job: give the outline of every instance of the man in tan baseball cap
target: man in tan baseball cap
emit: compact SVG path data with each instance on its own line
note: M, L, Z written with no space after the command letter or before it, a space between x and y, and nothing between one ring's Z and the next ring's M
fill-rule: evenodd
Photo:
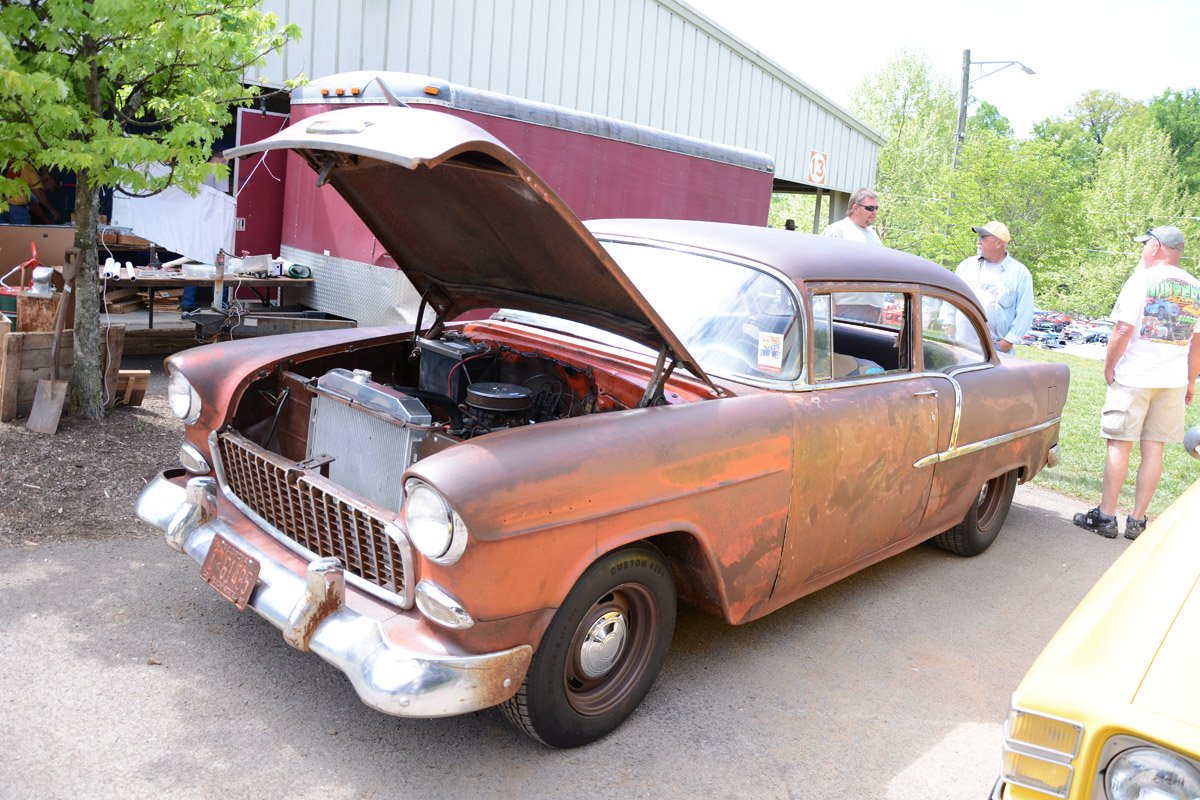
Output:
M989 330L996 347L1003 352L1011 352L1013 345L1020 341L1032 323L1034 308L1032 276L1026 266L1011 256L1007 250L1012 237L1005 223L994 220L982 226L973 226L972 230L978 235L978 254L964 260L956 269L956 274L965 281L976 295L985 313Z

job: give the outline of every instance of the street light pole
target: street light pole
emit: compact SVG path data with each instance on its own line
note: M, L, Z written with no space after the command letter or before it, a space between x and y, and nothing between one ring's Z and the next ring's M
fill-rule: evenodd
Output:
M954 152L952 162L952 170L956 170L962 145L965 138L965 128L966 124L970 85L974 82L970 77L970 72L972 65L1000 65L988 72L980 74L975 80L989 76L1010 66L1019 66L1024 73L1032 75L1036 74L1034 70L1021 62L1013 60L1003 61L972 61L969 49L963 51L963 61L956 136Z
M963 54L961 88L959 102L956 137L952 163L952 170L956 170L963 141L965 137L965 128L967 113L971 61L969 49L964 49Z

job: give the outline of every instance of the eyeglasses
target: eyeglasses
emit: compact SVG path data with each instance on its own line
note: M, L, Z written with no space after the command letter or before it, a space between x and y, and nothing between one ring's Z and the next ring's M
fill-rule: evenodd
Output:
M879 209L879 205L867 205L859 204L862 208L870 212L875 212Z

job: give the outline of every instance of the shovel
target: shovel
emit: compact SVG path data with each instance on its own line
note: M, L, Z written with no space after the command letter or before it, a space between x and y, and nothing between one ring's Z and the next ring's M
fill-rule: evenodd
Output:
M51 434L56 433L65 399L68 382L59 379L61 345L69 303L73 301L73 292L78 266L73 258L64 265L63 271L64 286L56 314L51 347L51 378L39 380L32 408L26 424L27 429L38 433Z

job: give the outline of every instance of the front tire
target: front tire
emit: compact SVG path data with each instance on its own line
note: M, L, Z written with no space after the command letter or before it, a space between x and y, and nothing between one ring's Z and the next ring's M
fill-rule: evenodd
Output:
M515 696L501 705L501 710L512 723L535 739L551 747L566 748L582 745L603 737L621 724L640 703L661 670L673 633L676 614L676 591L667 565L659 551L650 545L637 545L609 553L588 568L557 611L533 657L526 678Z
M935 537L931 541L940 548L962 556L975 556L985 551L994 541L1005 521L1011 505L1017 483L1017 472L1014 470L992 479L985 483L962 522L953 528Z

